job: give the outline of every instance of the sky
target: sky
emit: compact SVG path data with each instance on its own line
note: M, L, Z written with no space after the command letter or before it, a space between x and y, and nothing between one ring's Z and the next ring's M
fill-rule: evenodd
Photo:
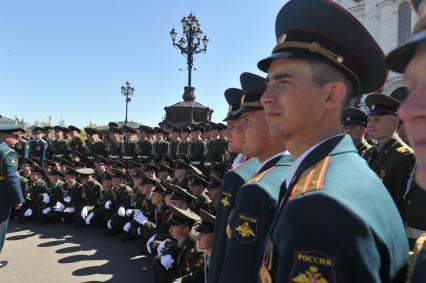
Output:
M29 1L25 0L0 0L0 115L12 118L16 117L30 123L45 121L51 116L54 124L64 121L66 125L85 126L91 122L101 126L111 121L123 121L125 117L125 97L121 95L120 87L128 81L136 89L129 105L128 120L154 126L165 117L164 107L181 101L184 87L187 83L186 58L173 46L169 33L174 26L180 39L182 32L180 20L191 12L198 18L202 29L210 40L206 53L197 55L194 64L197 70L193 72L192 81L198 102L213 109L212 121L219 122L225 117L228 107L223 94L228 87L240 87L239 77L242 72L250 72L265 76L257 67L257 62L270 54L275 42L274 25L275 17L286 0L154 0L70 0L66 1L48 0Z

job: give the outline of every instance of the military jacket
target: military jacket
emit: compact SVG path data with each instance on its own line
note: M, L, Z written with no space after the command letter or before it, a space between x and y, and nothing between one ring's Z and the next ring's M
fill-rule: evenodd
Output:
M372 282L401 282L408 251L408 245L404 227L395 204L380 180L368 167L365 161L360 157L349 136L339 135L328 139L314 147L301 162L294 175L289 181L287 193L281 202L268 233L262 254L259 275L259 282L308 282L312 277L318 282L343 282L347 283Z
M122 207L127 208L131 208L133 193L133 189L128 186L123 186L114 192L116 192L117 200L116 198L117 204L116 208Z
M364 152L372 147L371 146L365 139L362 139L360 143L356 146L356 150L357 149L359 154L361 155L359 156L363 156Z
M148 221L143 225L143 228L148 236L148 238L155 234L162 233L168 233L169 228L170 226L168 223L171 217L171 213L169 207L163 202L157 207L153 207L153 210L150 217L152 219Z
M68 158L68 144L67 140L63 139L56 139L52 141L51 153L53 157L66 158Z
M9 148L9 146L4 142L0 141L0 205L6 206L10 204L10 206L19 204L24 202L23 194L21 188L21 184L20 179L17 173L17 155L15 151Z
M121 158L122 152L122 142L118 140L108 140L108 141L105 148L109 159L117 159Z
M46 159L46 155L48 146L47 142L42 139L36 140L35 139L30 141L30 147L29 156L39 158L42 164L43 166L44 164L44 160Z
M153 144L155 156L161 158L163 155L168 153L169 149L169 144L167 141L161 140L163 141L157 141Z
M394 137L385 143L385 144L378 154L374 158L374 151L376 150L376 146L372 147L364 153L364 157L367 161L371 169L378 175L396 203L402 217L404 216L405 204L403 200L403 196L405 192L409 178L415 164L415 160L413 152L400 138Z
M47 186L44 180L41 178L34 182L30 182L30 185L29 190L27 193L27 200L33 201L37 200L37 199L41 194L46 193L47 193Z
M50 184L48 188L48 193L50 197L50 205L55 205L57 201L63 203L64 191L65 184L63 181L59 180L56 184Z
M273 158L264 165L255 176L248 181L240 188L236 197L234 207L229 218L226 232L228 240L226 254L224 260L220 282L235 282L241 280L241 282L256 282L258 265L261 252L268 231L278 206L280 194L281 186L285 179L293 162L293 158L289 155L285 154Z
M136 150L136 142L132 141L124 141L122 145L122 153L123 159L127 160L131 160L136 159L137 155Z
M206 151L206 146L203 140L198 139L196 140L191 140L191 141L188 146L188 153L187 155L190 161L193 162L203 162Z
M26 140L21 138L21 140L20 138L16 144L15 143L14 149L16 152L18 156L18 164L21 165L28 159L29 155L29 144Z
M93 179L89 181L89 183L85 186L83 186L82 196L84 200L84 206L97 206L99 202L99 201L102 197L102 186L97 180Z
M220 139L216 139L212 141L209 144L205 159L205 165L211 166L213 162L214 163L222 164L226 162L228 158L227 153L227 143L224 141Z
M94 160L95 156L94 158L95 155L99 155L103 156L105 153L105 149L104 145L101 140L95 141L91 141L91 140L87 142L86 143L86 155L87 159L92 160Z
M64 187L64 191L65 195L71 197L71 201L69 202L65 202L65 199L62 203L67 207L78 207L82 205L83 205L84 200L83 195L83 185L77 182L76 183L72 185L68 185L68 184Z
M171 156L172 159L177 159L178 157L178 150L180 142L179 140L174 140L170 142L168 155Z
M69 141L68 146L69 152L73 151L77 151L83 153L84 151L84 144L82 140L78 137L74 137L76 138L73 138Z
M178 146L178 154L183 154L187 155L188 154L188 150L189 144L190 141L186 140L181 140Z
M259 168L260 164L256 158L251 158L231 169L224 175L221 188L221 195L220 200L216 209L216 218L215 231L213 241L212 255L210 261L210 270L208 276L208 282L219 282L223 265L223 261L226 253L227 241L228 238L226 232L226 228L228 223L228 219L234 206L234 201L239 189L243 184L254 176Z
M151 158L153 153L153 143L149 140L144 139L138 141L136 147L137 158Z

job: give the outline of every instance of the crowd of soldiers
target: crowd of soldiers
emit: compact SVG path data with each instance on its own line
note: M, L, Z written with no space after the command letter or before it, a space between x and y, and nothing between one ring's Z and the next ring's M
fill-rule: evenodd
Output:
M152 128L145 126L136 129L111 123L107 134L90 127L83 130L89 136L85 142L80 137L80 129L73 127L34 128L15 144L25 203L15 214L19 221L62 222L73 223L77 228L91 226L103 228L106 236L122 234L123 241L139 240L147 253L153 256L153 276L155 282L318 282L426 282L426 249L423 244L426 238L426 224L423 213L426 206L426 172L423 162L424 137L420 133L425 124L413 123L425 118L424 90L414 92L416 99L408 97L410 103L402 102L378 92L386 81L387 68L403 73L416 52L419 43L425 40L425 6L421 0L413 4L420 17L413 39L386 57L374 39L356 18L336 3L328 0L294 0L285 4L278 14L275 27L277 42L271 55L258 63L259 69L268 73L267 78L244 72L240 77L241 88L228 88L223 94L230 108L223 124L194 124L180 127ZM346 105L355 95L369 93L366 99L367 112ZM409 89L417 89L415 78L424 83L412 64L407 81Z

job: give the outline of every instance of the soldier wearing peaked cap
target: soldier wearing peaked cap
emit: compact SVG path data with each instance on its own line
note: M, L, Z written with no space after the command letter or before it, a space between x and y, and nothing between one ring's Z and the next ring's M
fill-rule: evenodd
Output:
M39 158L42 166L44 166L44 160L45 160L47 156L47 152L48 144L43 138L45 131L44 129L39 127L35 127L33 130L34 136L34 140L33 138L30 142L30 147L29 156Z
M256 174L241 187L235 197L234 206L226 225L227 247L220 278L220 282L232 282L239 280L246 282L255 282L257 275L258 260L268 231L277 208L280 197L285 194L285 189L281 187L293 161L285 146L285 139L281 137L272 137L268 130L263 107L260 100L266 88L266 81L263 77L250 73L243 73L240 77L243 95L240 109L235 113L241 115L241 122L240 126L244 142L242 150L245 155L255 157L261 162ZM237 264L237 257L240 257Z
M30 181L28 189L25 196L26 200L22 210L23 214L21 220L23 222L27 222L33 220L40 220L42 209L44 205L42 195L47 193L47 184L43 179L44 173L43 168L35 164L31 168Z
M136 150L138 159L143 159L148 160L152 158L153 150L153 146L152 137L153 131L150 127L141 125L139 128L139 139L137 143Z
M206 187L208 186L209 182L205 179L197 174L191 174L189 178L189 180L188 184L190 193L196 198L190 203L190 209L196 213L199 213L200 209L202 208L206 209L211 202L206 193Z
M168 134L168 132L159 127L155 127L154 130L156 138L156 140L153 145L154 150L154 154L157 158L161 159L163 155L168 153L169 149L169 142L165 141L167 140L165 139Z
M136 129L127 126L122 128L125 136L125 140L122 145L122 155L123 159L128 160L133 160L137 158L136 145L136 136L137 132Z
M371 94L366 99L365 103L369 107L368 120L367 124L370 138L377 140L377 145L371 148L364 153L364 157L367 161L370 167L382 180L398 207L402 217L404 217L405 211L405 203L403 199L411 173L414 167L415 161L414 155L412 149L401 140L396 133L400 122L396 113L400 103L395 99L383 94Z
M48 192L43 197L43 209L41 215L41 224L46 224L52 221L61 221L59 216L52 208L58 201L62 201L64 196L64 188L65 184L62 180L63 176L62 172L54 168L52 168L50 173L46 175L48 175Z
M195 269L203 264L203 257L202 252L198 251L195 243L193 225L202 221L200 217L192 211L180 209L174 206L170 206L172 217L170 221L170 234L172 239L165 242L160 254L154 259L153 268L154 282L170 282L175 279L180 278L191 273Z
M211 124L211 127L209 132L211 140L208 144L205 158L204 163L205 170L204 174L208 175L212 166L221 164L225 163L228 159L227 144L225 140L220 138L219 131L219 126L215 124Z
M203 252L203 264L198 265L196 269L192 270L190 274L177 279L174 281L181 282L207 282L207 275L209 271L209 259L211 255L212 249L212 244L213 236L215 229L215 223L216 217L203 210L200 210L200 217L202 222L195 230L197 233L196 238L197 248Z
M28 158L29 156L29 150L30 150L28 141L25 139L24 138L24 131L19 133L19 138L17 142L14 146L13 148L16 152L18 156L18 165L20 166L24 164Z
M424 215L426 188L426 172L425 167L426 155L423 149L423 143L422 139L425 135L424 119L426 111L424 94L425 90L426 74L424 71L426 64L426 8L426 1L420 0L414 0L412 3L418 15L419 20L414 29L411 38L388 55L386 59L388 65L391 70L400 73L404 73L405 83L409 92L408 96L404 101L399 108L398 113L404 124L405 130L409 141L414 150L417 163L416 168L411 177L410 183L404 197L407 203L407 207L405 216L407 224L408 234L411 240L418 238L413 251L409 265L409 277L406 282L417 283L426 282L426 246L424 245L426 237L423 233L426 229L424 219L419 215Z
M105 153L105 148L103 143L99 138L98 131L94 128L85 128L84 130L88 136L88 140L86 142L86 155L87 161L89 165L93 164L96 155L101 155L102 157Z
M190 141L190 135L191 131L190 127L186 126L182 126L180 130L180 142L178 146L178 158L180 154L184 154L187 155L189 143Z
M350 135L361 157L365 151L372 146L365 140L364 136L367 131L367 119L366 115L362 110L355 108L349 107L351 108L346 108L343 112L341 126L342 124L342 133Z
M259 62L259 68L268 72L268 87L261 99L270 131L275 135L285 137L288 150L296 159L285 181L287 192L282 200L268 233L262 254L259 272L259 282L305 282L312 279L318 282L401 282L408 248L404 227L395 205L381 181L368 167L367 163L360 157L350 137L340 134L341 114L348 100L357 93L372 93L383 86L387 72L381 49L361 23L349 12L334 2L326 0L299 0L286 3L278 14L275 27L277 42L270 57Z
M132 209L133 191L125 182L126 176L123 172L118 169L112 169L111 171L113 174L112 181L113 185L116 195L114 206L109 205L113 212L113 216L111 218L107 223L108 232L104 236L110 236L115 235L121 231L125 223L127 223L132 218L126 214L127 209Z
M172 128L171 137L171 141L170 143L168 155L173 159L177 159L178 155L178 151L180 142L180 129L176 127L174 127Z
M110 128L108 134L109 134L109 138L105 141L105 150L108 158L111 159L120 159L122 156L122 152L123 142L121 139L120 134L122 133L120 129L115 127L111 127L113 128Z
M17 143L20 131L20 129L15 127L1 127L0 130L0 254L2 249L7 231L10 212L12 207L15 209L19 209L24 201L23 194L21 188L19 176L17 173L17 168L18 162L16 153L12 148ZM0 269L6 265L7 261L0 261Z
M67 129L60 126L55 126L54 128L54 132L55 138L52 142L51 151L51 156L54 157L64 158L68 159L68 142L64 137L64 130L68 130Z
M200 170L203 171L204 167L204 160L206 152L206 146L205 141L201 139L201 135L204 131L204 130L201 126L197 125L192 125L191 128L191 140L188 145L188 151L187 155L190 161L190 164L196 167Z
M234 166L224 175L221 188L221 193L219 203L216 209L216 231L214 234L212 255L210 261L210 271L208 275L208 282L219 282L227 245L227 238L226 228L230 214L233 208L235 198L240 187L247 181L254 176L259 168L260 164L257 158L247 157L245 161ZM240 122L240 115L234 113L241 107L241 100L243 93L241 89L233 88L228 88L224 94L229 106L227 117L223 120L227 121L227 128L225 132L228 142L228 150L230 153L239 154L242 152L242 145L241 134L237 127Z
M84 152L84 144L80 137L81 131L80 129L74 126L70 125L69 127L68 125L68 129L71 139L68 144L68 148L69 152L75 151L80 152Z

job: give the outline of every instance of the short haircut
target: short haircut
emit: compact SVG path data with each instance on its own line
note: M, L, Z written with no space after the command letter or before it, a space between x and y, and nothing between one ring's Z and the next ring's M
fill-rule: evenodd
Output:
M339 70L331 64L324 59L313 59L308 61L311 67L312 73L312 78L315 85L322 86L331 82L341 82L345 84L346 90L345 98L343 106L347 105L350 100L353 96L354 92L354 88L352 84L348 78Z

